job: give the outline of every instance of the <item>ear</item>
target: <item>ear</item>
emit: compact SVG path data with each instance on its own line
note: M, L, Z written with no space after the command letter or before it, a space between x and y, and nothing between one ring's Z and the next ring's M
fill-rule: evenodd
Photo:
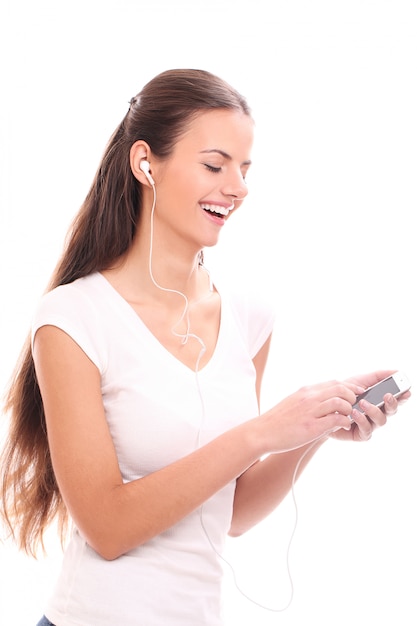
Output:
M142 140L138 140L131 146L130 153L130 166L133 174L138 181L144 185L149 187L151 186L149 181L140 167L141 162L145 160L149 162L151 161L151 150L149 146L146 142Z

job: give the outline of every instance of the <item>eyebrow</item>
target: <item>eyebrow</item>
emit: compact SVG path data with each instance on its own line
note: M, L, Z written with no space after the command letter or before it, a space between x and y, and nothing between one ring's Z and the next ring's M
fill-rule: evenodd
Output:
M203 150L199 153L204 154L213 153L217 153L224 157L226 159L230 161L232 157L227 153L220 149L212 148L214 149L209 149ZM252 164L252 160L246 160L240 165L248 165L248 166Z

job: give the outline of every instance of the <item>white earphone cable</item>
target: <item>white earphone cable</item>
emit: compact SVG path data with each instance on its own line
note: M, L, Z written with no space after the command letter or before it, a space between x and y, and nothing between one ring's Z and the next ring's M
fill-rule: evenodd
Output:
M182 340L182 344L185 345L190 337L200 342L201 348L196 361L195 370L196 385L201 404L202 416L197 437L197 449L201 444L201 436L206 419L204 400L198 375L201 359L206 350L206 347L203 340L195 334L190 332L189 303L187 296L180 291L162 286L155 280L152 269L153 242L154 236L154 216L156 204L156 193L155 184L153 184L153 202L151 212L149 257L149 275L154 285L161 290L166 292L178 294L184 299L185 305L179 320L171 329L172 333ZM305 457L322 438L327 437L327 432L313 440L300 457L293 472L291 487L291 492L294 505L295 517L293 528L289 540L286 553L286 560L287 572L290 584L290 597L286 604L280 608L276 608L267 606L250 597L247 593L242 590L238 583L235 570L230 562L218 551L213 543L205 526L203 516L204 504L199 508L200 523L204 533L211 547L219 559L228 566L232 573L235 586L241 595L252 603L265 610L272 612L282 612L288 609L292 602L294 594L294 587L290 565L290 551L298 523L298 508L295 495L295 484L300 466ZM180 333L175 330L185 319L186 333Z
M288 609L292 602L294 597L294 586L290 564L290 552L292 544L298 524L298 507L295 495L295 484L300 466L306 456L322 438L327 437L328 433L326 433L312 441L303 453L297 463L293 474L291 486L291 493L294 506L295 518L293 528L288 543L286 553L286 565L290 588L290 594L287 603L283 606L278 608L268 606L256 600L243 591L238 582L236 572L233 566L215 547L205 527L203 517L203 513L204 503L200 508L200 522L206 537L211 547L216 554L228 567L232 574L235 587L242 596L253 604L261 608L270 612L277 613L283 612Z

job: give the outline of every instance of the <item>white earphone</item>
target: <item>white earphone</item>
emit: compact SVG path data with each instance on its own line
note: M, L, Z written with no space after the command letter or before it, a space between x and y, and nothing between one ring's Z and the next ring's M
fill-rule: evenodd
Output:
M151 185L154 187L155 183L150 173L150 164L148 161L144 160L140 162L140 168L143 172Z

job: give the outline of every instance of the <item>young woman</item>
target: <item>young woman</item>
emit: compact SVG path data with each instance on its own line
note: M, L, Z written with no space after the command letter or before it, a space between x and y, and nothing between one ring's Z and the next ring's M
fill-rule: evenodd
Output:
M203 248L216 245L220 232L248 194L245 178L251 162L253 122L246 100L225 82L205 71L181 69L161 73L143 88L110 140L90 190L72 228L64 254L34 317L31 338L6 399L12 422L2 467L4 516L20 547L34 554L48 524L57 516L64 532L67 515L73 525L60 576L40 624L63 626L184 626L221 625L221 553L226 535L239 536L269 514L288 493L297 463L304 465L312 454L308 445L330 437L363 441L397 409L397 400L386 394L384 411L366 402L359 411L351 409L357 394L389 374L384 370L342 382L332 381L301 389L260 415L260 389L272 332L273 314L261 301L240 294L224 293L203 266Z

